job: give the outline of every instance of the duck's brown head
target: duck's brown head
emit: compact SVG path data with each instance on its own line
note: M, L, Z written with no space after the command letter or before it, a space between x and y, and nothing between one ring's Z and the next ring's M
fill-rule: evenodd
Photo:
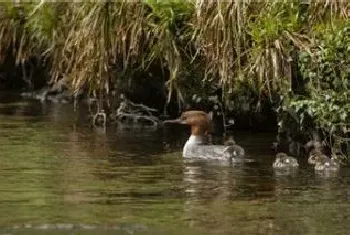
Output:
M211 131L211 121L207 113L203 111L193 110L194 111L189 111L183 112L179 119L171 120L164 121L164 123L175 123L186 124L191 126L191 134L194 135L199 136L203 136L210 133Z

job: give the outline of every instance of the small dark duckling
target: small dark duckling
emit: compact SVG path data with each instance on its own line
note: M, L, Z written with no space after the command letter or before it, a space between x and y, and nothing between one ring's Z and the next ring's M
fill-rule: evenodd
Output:
M232 153L236 157L244 157L245 155L245 150L241 146L237 145L232 136L229 136L227 140L224 143L225 146L228 146L227 150Z
M274 163L273 164L273 168L278 169L295 168L299 166L297 159L293 157L286 155L288 154L283 153L279 153L276 155L276 159Z

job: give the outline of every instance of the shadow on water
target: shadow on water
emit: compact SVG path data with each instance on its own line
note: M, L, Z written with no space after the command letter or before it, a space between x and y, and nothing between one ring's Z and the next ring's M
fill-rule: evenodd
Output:
M1 96L0 111L0 206L0 234L264 234L346 234L350 227L348 221L350 214L350 207L347 202L350 190L350 171L343 168L339 175L328 177L314 174L311 168L303 160L299 170L295 172L274 172L271 167L274 156L269 147L274 138L273 134L259 133L236 133L235 138L256 162L232 166L216 162L192 161L183 160L181 154L182 145L186 141L187 129L183 127L171 127L165 130L133 130L112 125L104 133L92 129L86 119L86 110L82 105L76 113L70 104L44 104L16 99L5 100Z

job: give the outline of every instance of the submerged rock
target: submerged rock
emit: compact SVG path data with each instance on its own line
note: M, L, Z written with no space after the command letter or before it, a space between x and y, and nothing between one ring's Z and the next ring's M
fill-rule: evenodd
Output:
M72 92L69 91L67 86L63 78L56 83L51 86L45 87L41 89L36 91L22 92L21 95L24 98L39 100L39 101L44 102L48 101L54 103L69 103L73 101L73 96Z

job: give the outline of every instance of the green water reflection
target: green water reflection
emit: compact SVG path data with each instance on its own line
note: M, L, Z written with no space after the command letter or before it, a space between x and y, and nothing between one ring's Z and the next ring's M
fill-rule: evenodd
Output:
M46 105L22 101L14 101L0 104L0 228L0 234L347 234L350 229L349 219L350 207L347 202L350 190L348 169L343 169L340 176L326 179L315 175L307 165L302 164L301 169L293 175L277 175L270 169L273 156L268 147L273 138L271 134L238 133L237 138L256 162L247 165L233 166L207 162L184 162L181 156L181 145L185 139L180 135L173 132L138 130L123 130L116 127L109 128L106 133L99 132L90 127L79 109L76 113L70 105Z

